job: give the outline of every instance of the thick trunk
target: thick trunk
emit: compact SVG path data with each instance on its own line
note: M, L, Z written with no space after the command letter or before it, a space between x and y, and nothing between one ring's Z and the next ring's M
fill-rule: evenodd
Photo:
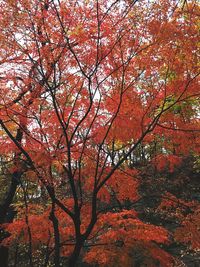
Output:
M72 254L69 259L68 264L69 267L75 267L79 258L82 247L84 243L83 241L80 241L76 243L74 250Z
M0 267L2 266L3 267L8 267L8 260L9 252L9 248L4 246L0 245ZM11 207L8 211L8 214L6 218L4 218L4 222L8 222L6 223L12 222L13 218L14 218L15 214L14 210L11 210ZM8 238L8 233L7 233L3 230L0 228L0 241L3 241L7 236ZM2 222L2 218L1 216L1 220Z
M18 186L20 177L21 177L21 173L19 172L14 172L12 176L12 180L10 186L9 191L5 200L4 199L4 203L0 205L0 224L4 223L10 221L8 222L12 221L13 218L7 218L8 213L10 205L12 204L15 193Z
M11 203L12 204L14 196L18 186L19 182L18 182L21 175L22 174L18 172L14 172L12 176L12 180L10 186L9 191L5 200L3 204L0 205L0 224L12 222L15 215L14 209L13 211L10 207ZM8 247L0 246L0 267L8 267L8 258L9 252ZM0 241L2 241L7 235L4 230L3 231L0 227Z
M78 213L75 217L80 219L76 219L76 227L75 225L76 231L76 244L74 248L73 252L70 257L68 262L68 266L71 267L75 267L78 261L80 254L82 247L83 249L84 242L85 242L92 231L97 219L96 210L96 196L97 194L95 192L92 206L93 204L92 218L90 224L89 224L85 233L81 235L80 228L81 223L80 218L80 214Z

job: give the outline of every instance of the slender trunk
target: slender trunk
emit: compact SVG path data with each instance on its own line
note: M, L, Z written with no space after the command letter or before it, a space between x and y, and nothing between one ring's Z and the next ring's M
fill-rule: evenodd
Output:
M32 248L32 235L29 223L28 206L27 196L27 192L25 187L24 186L22 182L21 184L21 188L23 189L24 197L25 209L26 207L25 219L27 227L28 237L29 241L28 250L28 254L30 266L31 267L35 266L33 265Z
M49 218L52 222L54 231L54 239L55 247L54 262L54 266L56 267L60 267L60 236L58 220L56 216L55 215L55 202L52 203L52 208Z
M49 251L49 245L51 237L50 232L49 230L49 237L46 248L46 254L45 258L44 265L43 267L47 267L49 262L49 254L50 256Z
M15 252L14 263L13 267L16 267L17 266L18 258L18 244L17 244Z
M54 226L55 242L55 256L54 261L55 267L60 267L60 238L58 225L58 221L56 217L55 216L53 224Z

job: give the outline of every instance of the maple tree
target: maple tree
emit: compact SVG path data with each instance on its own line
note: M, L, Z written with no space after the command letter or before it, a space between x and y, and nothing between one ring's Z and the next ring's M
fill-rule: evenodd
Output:
M174 258L162 248L170 242L169 231L163 227L143 222L131 205L140 200L139 188L141 179L140 169L136 167L138 162L149 161L159 172L168 169L171 174L181 164L183 155L198 155L199 151L199 64L198 60L199 46L198 40L200 7L196 1L135 1L76 1L24 0L14 1L0 1L0 65L0 87L1 91L0 108L0 130L1 180L6 189L2 194L0 210L2 262L7 266L8 247L21 251L30 266L61 266L62 260L72 267L76 265L80 258L86 263L101 266L137 266L138 259L149 266L173 266ZM181 217L183 225L175 234L176 239L186 243L190 241L194 248L199 248L199 243L190 238L182 238L182 228L191 228L190 224L195 222L197 232L198 210L195 205L195 211L185 219ZM180 200L181 205L187 205L184 201ZM12 213L8 219L8 212ZM191 223L192 215L195 219Z

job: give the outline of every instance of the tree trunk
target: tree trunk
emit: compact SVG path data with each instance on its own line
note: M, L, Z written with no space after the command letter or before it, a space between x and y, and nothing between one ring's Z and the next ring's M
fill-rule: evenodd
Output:
M83 245L83 241L80 241L76 243L74 250L72 254L69 259L68 264L69 267L75 267L79 258L81 250Z
M0 267L8 267L8 252L9 252L7 247L1 246L0 247Z
M10 206L13 201L13 199L19 183L19 178L21 177L21 173L19 172L14 172L12 176L12 180L10 186L9 191L5 200L3 204L1 205L0 206L0 224L12 222L15 215L15 213L13 209ZM8 261L9 251L8 247L0 246L0 267L8 267ZM4 230L0 228L0 241L1 241L7 237L7 235Z
M60 236L58 220L56 216L55 215L55 203L53 200L52 204L52 208L49 218L52 222L54 231L54 243L55 243L54 247L55 251L54 258L54 266L56 267L60 267Z
M8 247L2 246L0 244L0 267L8 267L8 263L9 249ZM5 222L8 223L12 222L14 217L16 213L12 208L9 208L8 211L6 218L4 218L4 222L2 216L0 219L1 223ZM0 228L0 241L2 241L7 237L10 235L4 231L4 230Z

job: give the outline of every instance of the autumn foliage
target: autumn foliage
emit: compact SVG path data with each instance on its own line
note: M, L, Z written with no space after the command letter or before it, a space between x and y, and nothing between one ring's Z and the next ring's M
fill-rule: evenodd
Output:
M199 201L188 197L180 196L166 187L163 176L168 177L180 188L184 183L185 178L180 178L180 170L184 168L184 163L187 158L193 159L193 167L195 174L200 170L199 157L200 126L199 119L199 22L200 8L197 1L142 1L91 1L9 0L0 2L0 183L2 187L0 209L1 239L0 258L5 266L80 266L135 266L162 267L179 266L181 260L168 249L173 242L179 242L197 252L200 248L199 224L200 220ZM155 223L141 215L146 208L144 199L148 196L152 183L162 190L155 193L158 202L154 206L154 213L166 219L171 218L179 224L172 229L163 223Z

